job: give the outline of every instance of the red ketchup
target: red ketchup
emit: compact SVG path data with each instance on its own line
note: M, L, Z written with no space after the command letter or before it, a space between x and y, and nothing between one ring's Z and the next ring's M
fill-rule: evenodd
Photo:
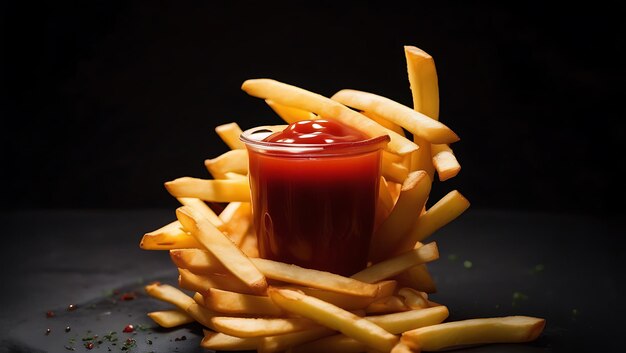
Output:
M248 130L241 136L249 152L249 172L254 220L261 257L349 276L365 268L374 222L380 176L381 151L389 140L388 136L369 138L359 131L333 120L319 119L300 121L289 125L286 129L269 135L260 128ZM265 138L254 137L256 133Z

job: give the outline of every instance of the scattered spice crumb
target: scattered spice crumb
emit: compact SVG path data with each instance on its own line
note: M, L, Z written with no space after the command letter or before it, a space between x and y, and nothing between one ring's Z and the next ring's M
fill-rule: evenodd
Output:
M126 340L121 350L126 351L136 347L136 342L134 339L130 338Z
M74 351L75 351L75 348L71 346L66 345L66 346L63 347L67 350Z
M73 311L77 309L77 305L73 304L69 304L67 308L67 311Z
M51 333L51 329L49 328L47 328L46 331L45 335L49 335Z
M134 332L134 326L131 324L129 324L125 326L123 330L124 333L130 333Z
M88 342L84 344L85 348L89 350L93 349L94 347L94 346L93 342Z
M176 340L174 341L185 341L187 339L185 335L181 336L179 339L178 337L174 339Z
M473 263L471 261L467 260L465 260L463 264L464 268L469 269L473 267Z
M69 326L68 325L65 329L65 332L70 332L71 331L71 327Z
M137 298L137 294L133 292L126 292L120 296L120 300L122 301L126 301L133 300Z
M51 318L55 316L55 312L53 311L47 311L46 314L46 318Z

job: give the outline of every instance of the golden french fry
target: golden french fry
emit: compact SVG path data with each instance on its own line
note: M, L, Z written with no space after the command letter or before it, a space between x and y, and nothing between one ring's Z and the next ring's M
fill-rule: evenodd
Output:
M288 334L273 336L263 337L257 349L259 353L272 353L285 351L295 346L327 336L334 334L334 331L325 327L318 327L302 331Z
M189 296L179 289L167 284L162 284L157 282L149 284L144 287L147 294L152 297L172 304L180 309L184 311L191 305L196 302Z
M222 290L214 288L211 288L204 292L204 305L211 310L222 313L239 315L244 314L258 316L280 316L283 312L269 297L265 296L250 295L229 291Z
M462 195L456 189L447 194L418 218L410 232L407 233L405 238L398 248L397 253L400 253L414 247L416 243L425 239L439 229L452 221L462 214L470 205L469 201Z
M440 181L444 181L449 179L457 175L460 171L461 167L454 154L451 148L446 144L436 144L431 146L433 164L437 171Z
M372 238L370 248L370 260L375 261L379 261L388 257L397 249L403 238L411 229L419 215L425 204L431 189L432 184L426 172L422 171L415 171L410 173L404 182L399 196L391 212L387 218L375 232Z
M394 198L389 190L388 181L382 176L379 186L379 200L387 215L391 212L394 206L395 202Z
M406 331L436 324L443 322L449 315L448 309L444 306L440 306L421 310L412 310L383 315L364 317L368 320L376 324L382 328L393 334L400 334ZM367 349L363 344L342 334L329 336L313 341L302 344L294 347L290 352L323 352L328 353L335 352L339 353L354 352L362 352Z
M436 287L435 283L428 270L426 264L419 265L414 266L399 274L396 278L401 284L415 289L427 293L436 293Z
M357 296L326 290L302 286L295 286L285 287L288 289L298 290L307 295L312 296L346 310L354 311L365 308L372 303L380 299L393 295L398 282L391 280L377 282L378 290L376 297L369 297Z
M186 206L182 206L177 209L176 214L183 227L187 230L210 252L236 277L249 287L254 293L263 293L267 288L267 283L265 277L255 266L250 260L229 238L222 233L207 220L200 217L195 210Z
M196 198L210 202L234 202L238 201L245 202L250 202L250 192L248 180L239 178L235 179L202 179L190 177L182 177L174 180L166 182L165 186L168 192L173 196L177 198L185 197L192 198Z
M183 230L179 221L174 221L154 231L147 233L145 233L140 242L140 248L146 250L167 250L174 249L197 248L203 247L195 238Z
M374 283L394 276L414 266L436 260L439 258L439 254L437 246L435 242L432 242L423 246L401 254L375 264L355 274L351 278L367 283Z
M416 110L435 120L439 120L439 99L438 80L433 57L422 50L413 46L405 46L405 52L409 77L415 110ZM441 181L446 180L458 174L460 170L460 166L450 147L445 144L434 144L428 148L424 148L422 152L424 158L423 163L430 168L435 167ZM428 165L426 150L430 150L432 161L432 165ZM425 147L418 141L416 141L420 147ZM433 178L432 170L428 174Z
M194 292L193 298L196 303L202 306L204 306L204 297L200 292L196 292L195 294Z
M260 257L259 252L257 239L254 227L250 227L241 242L240 248L245 255L251 258L256 258Z
M381 298L373 302L365 308L366 314L384 314L396 312L400 312L410 310L399 297L391 295L387 297Z
M163 311L159 311L149 312L147 315L156 323L160 326L166 328L170 328L179 326L194 322L194 319L184 311L176 310L165 310Z
M412 309L421 309L428 308L430 305L427 294L423 292L420 292L412 288L405 287L398 290L398 295L403 298L403 301L406 306Z
M232 208L236 208L232 212L232 214L220 229L236 244L241 247L242 244L246 235L252 226L252 213L251 204L248 202L233 202L228 205L224 211L220 215L221 219L227 208L230 213ZM234 204L235 206L228 209L229 206Z
M444 306L437 306L423 309L411 310L376 316L366 316L365 318L381 327L391 333L396 334L400 334L406 331L441 323L448 317L449 313L448 308Z
M202 216L208 219L214 226L219 227L223 227L223 222L207 204L203 201L197 198L179 197L177 199L182 205L191 207L195 209Z
M364 352L368 349L365 344L350 337L348 337L342 334L338 334L322 338L293 347L288 351L291 353L317 353L321 352L328 353L357 353Z
M298 266L260 258L250 258L253 263L267 278L284 282L328 290L340 293L351 294L356 296L373 297L377 294L379 287L374 284L365 283L361 281L324 271L303 268Z
M283 309L310 319L329 328L337 330L348 336L353 338L363 343L367 346L382 351L389 351L398 341L398 337L390 333L373 323L350 312L316 298L304 294L293 290L270 288L268 293L274 302Z
M419 349L415 349L407 344L407 343L400 340L392 349L389 353L420 353Z
M388 153L383 155L381 166L381 173L387 180L398 183L403 183L409 174L409 170L405 166L400 163L391 161L387 156L392 154Z
M329 118L337 120L362 132L371 137L376 137L385 135L389 135L390 139L386 149L400 155L405 155L414 151L418 148L414 143L402 136L392 131L385 128L372 120L353 110L339 103L321 95L306 90L301 88L270 79L251 79L244 82L241 88L249 95L264 99L269 99L280 104L312 112L323 118Z
M257 337L278 335L296 332L311 328L318 326L315 322L304 318L247 318L218 316L211 319L216 330L236 337Z
M361 114L362 114L373 120L382 126L402 136L406 137L405 132L401 126L397 124L383 118L373 112L369 111L362 111Z
M432 143L452 143L458 141L459 137L447 126L431 118L402 104L385 97L371 93L362 91L347 89L343 89L331 97L331 99L350 107L365 111L371 112L381 117L402 127L416 136L418 136Z
M439 351L468 346L495 343L517 343L533 341L541 334L545 325L545 319L525 316L509 316L505 317L471 319L444 323L420 328L403 333L402 340L408 345L426 351Z
M234 122L226 124L223 124L216 127L215 130L222 140L227 144L229 148L233 149L245 149L245 145L239 138L242 132L242 131L238 124Z
M246 175L248 172L248 155L246 149L233 149L213 159L208 159L204 161L205 166L214 178L219 179L224 178L225 173L230 172Z
M256 337L248 338L243 338L231 336L224 333L215 332L206 330L204 330L204 336L200 344L202 348L218 351L241 351L256 350L260 343L260 338Z
M190 270L179 268L179 285L180 287L191 291L204 292L211 288L215 288L225 290L248 294L256 294L256 292L237 278L229 274L219 273L214 273L199 275L192 272Z
M219 260L208 251L199 249L174 249L170 251L170 257L177 268L186 269L195 274L220 273L227 273L228 270L223 266Z
M315 114L309 111L279 104L270 99L266 99L265 101L274 111L278 115L286 122L289 124L299 121L306 120L312 120L318 118Z
M195 321L208 328L215 330L211 320L212 318L217 316L218 314L209 310L198 304L194 301L195 302L187 307L186 311L189 315L193 317Z

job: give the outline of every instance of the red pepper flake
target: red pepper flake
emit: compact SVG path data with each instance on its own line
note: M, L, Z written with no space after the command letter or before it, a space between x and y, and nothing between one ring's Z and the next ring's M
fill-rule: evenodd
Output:
M130 333L134 332L134 326L132 324L128 324L123 330L124 333Z
M75 304L71 304L69 305L68 306L67 311L73 311L77 309L77 306Z
M85 343L85 349L86 347L89 351L90 350L94 348L94 344L91 342L87 342L89 343Z
M132 292L126 292L120 296L120 300L123 301L133 300L136 299L137 296L136 293Z
M55 316L55 312L53 311L47 311L46 314L46 318L51 318Z

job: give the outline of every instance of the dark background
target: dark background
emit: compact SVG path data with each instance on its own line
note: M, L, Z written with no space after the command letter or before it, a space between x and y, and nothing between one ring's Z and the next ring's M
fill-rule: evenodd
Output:
M410 1L403 5L383 2L377 4L328 2L304 3L237 2L215 4L207 1L98 1L68 2L2 2L2 79L3 207L7 209L54 208L165 208L177 205L162 183L182 176L209 177L202 162L227 150L212 129L218 124L235 121L243 128L281 122L261 100L247 96L239 87L248 78L270 77L329 96L343 87L367 90L412 105L402 45L415 45L433 55L438 69L441 99L441 119L463 138L452 146L463 168L456 178L434 186L433 200L456 187L472 201L472 207L582 213L618 213L624 205L610 206L619 194L618 177L624 172L623 157L617 153L624 136L623 82L624 44L623 11L597 2L553 8L540 2L493 3Z

